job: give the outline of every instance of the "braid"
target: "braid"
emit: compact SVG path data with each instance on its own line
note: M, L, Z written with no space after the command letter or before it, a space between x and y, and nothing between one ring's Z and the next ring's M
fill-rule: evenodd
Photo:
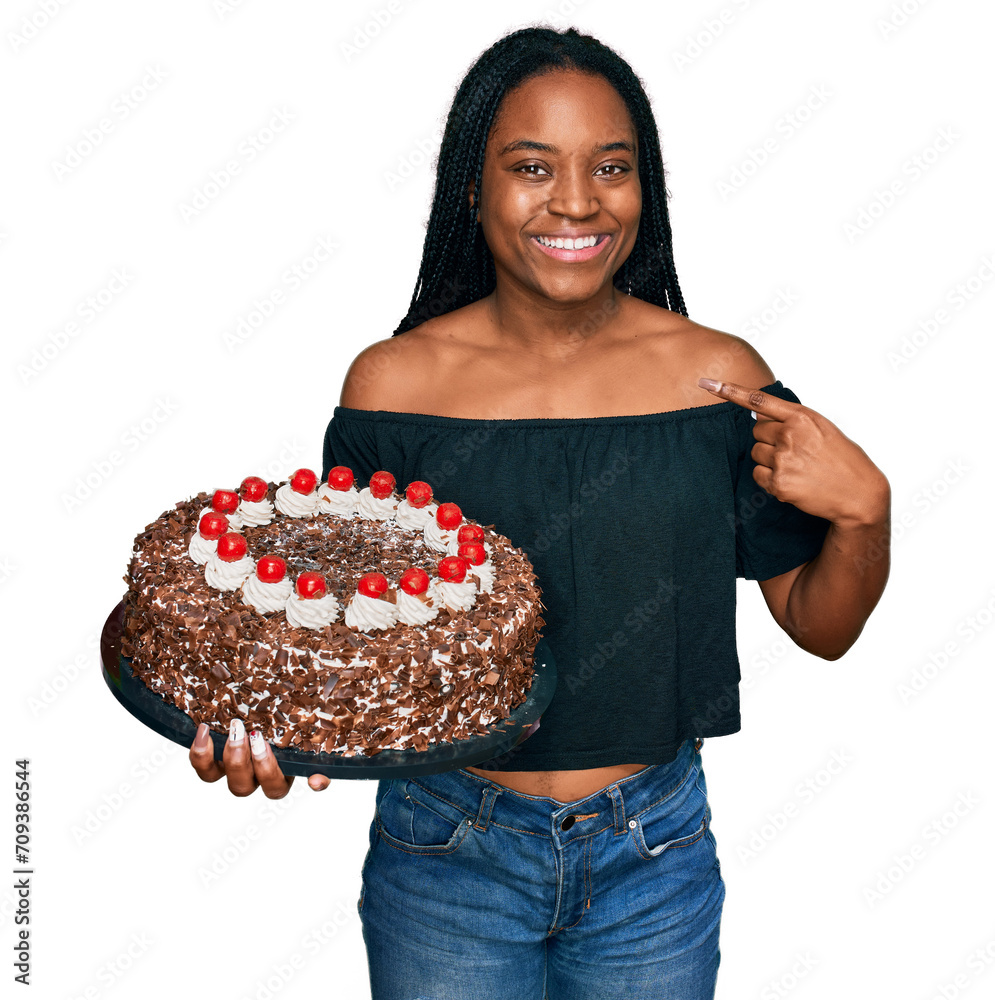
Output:
M687 316L674 262L664 169L656 123L643 85L626 61L603 43L570 27L561 32L545 27L529 27L507 34L485 51L470 68L455 93L440 147L434 193L418 276L407 313L393 333L396 337L434 316L458 309L490 294L496 286L494 259L474 218L480 197L486 141L504 94L526 80L555 69L573 69L602 76L613 86L625 103L637 134L639 176L643 194L643 213L633 250L613 278L615 289ZM472 181L475 198L473 208L468 207L467 190Z

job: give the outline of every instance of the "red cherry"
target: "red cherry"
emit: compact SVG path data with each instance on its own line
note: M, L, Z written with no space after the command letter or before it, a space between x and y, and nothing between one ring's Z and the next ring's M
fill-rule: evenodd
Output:
M478 542L482 543L485 539L483 528L475 524L465 524L460 527L457 535L457 539L460 544L467 542Z
M327 586L324 578L320 573L310 571L299 574L296 583L296 592L302 599L319 599L325 596L327 592Z
M458 555L466 560L473 565L480 565L486 561L486 551L483 545L478 542L464 542L458 546Z
M278 556L267 555L261 558L257 563L256 572L257 577L260 581L268 583L278 583L285 577L287 568L285 560Z
M459 556L448 556L439 561L438 566L438 574L444 581L451 582L464 582L468 566L467 560Z
M229 532L219 537L217 554L220 560L227 562L234 562L243 558L247 552L247 544L243 535L233 532Z
M240 499L237 493L227 490L217 490L213 496L211 505L214 510L220 513L225 514L231 513L235 511L239 505Z
M388 582L386 578L383 574L376 572L372 572L366 574L359 579L357 586L357 590L359 593L372 598L379 598L388 590Z
M411 567L402 574L398 585L407 593L413 596L423 593L427 590L430 580L428 573L422 569L415 567Z
M355 479L353 472L350 468L343 466L335 466L330 470L327 480L328 485L331 489L341 491L347 491L353 486Z
M423 481L415 481L409 484L405 492L405 496L409 505L415 508L422 508L428 505L432 499L432 487L427 483Z
M395 477L391 473L384 471L378 471L371 476L369 487L373 496L379 499L384 499L388 497L393 493L396 483Z
M315 488L317 484L317 476L312 470L305 468L300 468L293 475L290 482L291 486L294 491L304 495L310 494Z
M215 512L209 512L202 516L199 523L199 531L201 536L207 540L218 540L229 528L229 523L227 517L223 514Z
M255 476L245 477L240 488L241 495L243 500L251 502L258 502L262 500L267 496L268 490L268 485L265 480Z
M459 526L462 520L462 512L458 505L451 502L440 504L436 512L436 519L439 526L444 529L450 530Z

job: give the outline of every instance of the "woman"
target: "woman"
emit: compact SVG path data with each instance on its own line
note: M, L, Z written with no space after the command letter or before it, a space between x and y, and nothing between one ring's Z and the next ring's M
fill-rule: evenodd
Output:
M719 961L718 932L724 894L701 760L702 738L739 730L734 618L736 575L757 580L774 618L804 650L835 660L853 644L886 584L888 558L869 559L889 533L889 482L858 446L779 383L749 343L688 320L674 265L659 140L646 95L629 66L600 42L576 32L531 27L502 38L473 65L454 98L440 153L434 201L416 293L395 335L366 348L351 364L325 443L325 468L345 463L361 477L389 467L401 482L420 478L528 551L544 592L546 636L558 664L557 692L536 733L498 760L410 781L380 781L360 904L374 997L660 997L712 998ZM204 781L226 777L231 792L281 797L289 787L266 744L234 732L217 764L201 728L190 759Z

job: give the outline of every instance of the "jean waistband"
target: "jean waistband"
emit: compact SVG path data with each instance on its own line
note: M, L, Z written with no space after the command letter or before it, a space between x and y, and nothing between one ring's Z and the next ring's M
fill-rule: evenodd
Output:
M457 824L466 821L482 832L491 824L525 833L555 835L561 841L588 836L611 826L618 834L626 831L630 820L669 797L681 787L695 768L700 745L688 738L681 746L674 760L666 764L651 765L632 775L612 783L589 796L566 804L550 797L534 796L514 791L463 769L438 774L395 780L403 792ZM379 800L387 783L382 783Z

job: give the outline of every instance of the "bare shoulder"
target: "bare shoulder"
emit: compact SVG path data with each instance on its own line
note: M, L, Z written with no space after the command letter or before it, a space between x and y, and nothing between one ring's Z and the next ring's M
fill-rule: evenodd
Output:
M770 369L752 345L742 338L704 325L670 310L638 300L629 300L629 314L622 328L628 339L629 362L626 366L628 396L647 412L714 405L723 401L697 384L700 378L709 378L759 388L771 384L775 379Z
M762 387L775 382L774 374L761 356L751 344L743 338L705 326L678 314L670 314L663 336L657 339L660 349L665 351L672 364L675 359L688 378L709 378L737 383L749 387Z
M416 402L429 382L436 380L441 358L444 354L439 326L434 318L404 333L377 341L362 350L351 363L343 384L339 405L358 409L403 411L412 407L418 409Z
M398 336L388 338L375 342L362 350L351 363L344 380L340 397L340 405L358 409L391 409L384 402L392 398L399 384L404 367L417 359L418 351L413 349L415 340L409 332Z

